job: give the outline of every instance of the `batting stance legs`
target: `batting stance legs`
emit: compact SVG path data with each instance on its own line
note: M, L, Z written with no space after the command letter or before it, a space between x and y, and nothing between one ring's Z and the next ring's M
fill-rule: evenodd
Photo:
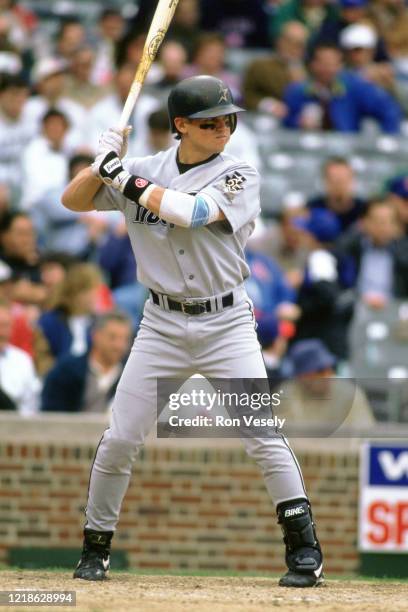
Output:
M73 577L91 580L105 579L109 563L110 542L118 522L121 505L129 483L133 463L156 419L156 377L186 379L197 372L208 378L265 378L266 374L254 328L253 316L249 303L244 300L230 310L226 319L226 311L197 317L166 311L147 301L141 327L119 384L114 403L110 428L105 433L98 447L91 473L85 530L84 552ZM277 509L278 520L283 530L286 547L286 560L289 570L281 580L282 586L314 586L321 582L321 566L322 558L301 473L295 457L284 436L265 439L244 438L243 442L247 452L258 464L262 472L268 492Z

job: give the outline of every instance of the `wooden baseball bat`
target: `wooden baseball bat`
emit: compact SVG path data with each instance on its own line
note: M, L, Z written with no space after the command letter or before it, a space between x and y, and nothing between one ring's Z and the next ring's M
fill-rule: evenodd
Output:
M159 0L157 6L145 43L141 60L139 64L119 121L119 127L122 129L126 127L135 104L138 97L147 74L168 29L179 0Z

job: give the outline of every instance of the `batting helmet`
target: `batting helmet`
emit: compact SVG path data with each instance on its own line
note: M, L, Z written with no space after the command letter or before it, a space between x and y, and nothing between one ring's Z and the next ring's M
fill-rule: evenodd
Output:
M169 95L168 102L168 110L171 128L173 133L177 132L174 120L177 117L186 117L191 119L198 118L211 118L226 115L232 115L232 119L231 134L236 129L237 119L236 113L245 110L234 104L230 89L220 79L210 76L202 75L188 78L181 81L173 88Z

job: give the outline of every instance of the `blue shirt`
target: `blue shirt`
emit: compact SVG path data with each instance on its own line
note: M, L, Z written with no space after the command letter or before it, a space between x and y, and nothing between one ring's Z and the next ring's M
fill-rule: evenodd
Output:
M247 249L246 254L246 259L251 271L251 275L245 282L246 288L249 296L253 301L255 310L259 313L272 313L282 302L295 302L295 292L289 285L286 280L283 272L277 263L271 258L265 255L251 251Z
M392 294L393 276L393 261L392 256L387 248L378 248L370 246L363 252L361 260L358 281L358 288L361 294L372 293L377 293L389 298Z
M383 132L394 134L399 134L402 115L401 108L397 102L390 94L380 87L369 82L354 74L344 71L339 74L332 88L331 97L328 103L328 109L331 121L335 130L343 132L359 132L362 120L366 118L373 118L377 121ZM307 104L320 102L312 80L302 82L290 84L285 90L284 101L288 108L288 114L284 120L284 126L291 128L298 128L301 114Z

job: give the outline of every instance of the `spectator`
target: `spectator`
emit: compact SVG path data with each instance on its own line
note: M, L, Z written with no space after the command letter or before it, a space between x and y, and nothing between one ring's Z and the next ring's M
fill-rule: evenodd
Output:
M198 36L193 53L191 72L186 74L186 76L192 76L202 74L210 75L220 79L229 87L232 93L234 100L239 100L241 96L239 80L235 74L225 69L225 44L223 36L216 32L204 32Z
M358 385L346 378L336 378L335 372L336 358L319 339L310 338L295 343L291 348L289 355L293 368L294 379L283 384L283 393L284 401L281 405L280 415L286 418L286 427L291 429L292 435L307 433L316 436L329 436L333 434L346 436L350 434L350 429L357 428L367 429L371 428L375 421L371 408L364 392Z
M145 34L137 30L130 28L128 32L119 40L115 47L115 70L113 76L114 79L116 71L120 66L127 64L132 65L135 72L141 59L146 38ZM150 78L150 72L147 79L148 81Z
M97 303L98 293L102 280L99 269L95 265L82 263L74 265L69 268L63 281L57 286L51 308L40 316L35 333L35 359L37 371L43 376L52 367L54 360L67 353L78 355L82 354L89 348L90 336L90 331L97 309Z
M299 232L293 225L293 217L307 216L306 201L305 196L300 192L289 192L283 200L282 207L279 217L270 224L265 226L258 233L255 228L254 235L249 238L248 242L248 246L255 251L264 253L272 257L285 272L290 284L293 288L297 289L303 278L303 270L305 263L305 255L304 251L300 249Z
M35 373L33 362L29 355L24 351L10 344L10 339L12 331L12 316L10 307L7 302L0 300L0 410L4 409L9 410L17 410L22 416L30 416L38 411L39 403L40 383Z
M285 361L285 356L288 344L288 338L290 338L294 329L293 323L287 322L279 322L277 318L274 314L269 314L257 318L257 336L262 349L262 353L268 378L274 387L287 377L289 374Z
M69 267L80 262L76 259L64 253L50 252L46 255L41 257L40 266L40 272L41 280L47 292L47 297L43 306L43 310L46 310L52 306L55 293L57 290L57 286L61 284L65 278L67 271Z
M23 30L24 34L24 43L27 37L38 25L38 19L34 11L25 6L20 2L16 2L16 0L2 0L2 8L5 10L9 10L18 23L19 27Z
M159 54L159 62L154 65L156 72L155 76L150 76L149 81L155 88L166 89L170 88L180 80L185 77L186 69L187 54L183 45L177 41L169 40L162 45Z
M20 205L22 209L29 210L51 189L63 189L67 183L68 175L68 162L66 148L66 138L69 128L69 122L64 113L55 109L50 109L45 114L42 120L42 134L32 139L26 148L22 156L23 187Z
M379 33L385 40L387 51L391 59L397 81L397 87L406 83L408 70L406 59L408 55L408 15L407 6L405 0L378 0L369 3L369 13L371 18ZM407 88L404 88L405 109L408 110L406 100Z
M33 352L33 333L31 323L31 314L26 306L17 302L13 301L14 285L13 273L10 267L4 261L0 260L0 301L4 301L10 304L10 309L12 320L12 325L9 342L14 346L28 353L32 358Z
M340 0L340 11L328 14L320 28L311 39L310 44L311 52L314 47L329 44L340 47L340 37L343 30L350 25L362 23L370 23L369 8L372 3L367 0ZM376 41L375 54L375 61L383 62L389 59L383 39L379 36ZM375 28L374 23L370 24Z
M9 186L5 183L0 183L0 219L4 213L8 212L11 208L11 190Z
M346 159L339 157L333 157L326 160L322 169L322 174L324 193L316 196L310 199L307 204L309 209L326 209L331 211L336 216L340 223L342 231L346 230L347 228L361 218L364 213L366 201L356 196L354 192L355 187L354 174L352 166Z
M368 3L368 13L377 30L386 40L388 50L388 42L387 37L396 31L398 36L405 34L406 45L408 40L407 36L408 20L407 6L405 0L375 0Z
M289 83L303 80L306 76L303 62L307 37L307 31L304 25L296 21L289 21L284 25L276 43L276 54L257 59L250 63L245 72L243 83L243 92L246 109L270 113L280 119L286 115L286 109L282 102L285 89Z
M24 25L14 10L12 5L15 3L10 0L2 0L0 4L0 41L3 48L6 47L12 48L18 51L23 49L25 40L26 33Z
M340 359L347 360L348 348L346 333L352 314L353 303L346 300L338 275L336 258L330 251L331 246L338 237L341 230L339 221L331 211L323 209L312 209L308 217L293 217L292 222L298 233L299 245L307 254L306 264L302 275L297 298L297 303L301 311L296 330L296 339L318 338Z
M108 8L102 11L98 21L98 40L96 44L96 56L92 74L92 81L95 85L102 86L108 85L113 79L115 68L115 46L123 36L125 31L125 21L118 9Z
M407 116L408 113L408 27L408 11L403 22L403 27L397 27L389 31L387 38L387 46L389 53L394 74L395 80L396 95Z
M296 320L299 315L299 309L294 302L296 297L294 291L288 284L282 271L277 263L271 258L260 253L256 253L247 248L246 253L246 259L252 274L246 281L246 286L249 297L252 299L257 320L261 320L265 315L274 314L278 319L291 320Z
M35 133L35 129L25 112L28 96L28 88L25 82L18 76L2 74L0 78L0 183L6 186L12 190L12 199L14 206L18 203L21 191L22 180L21 169L21 158L24 150Z
M136 264L125 224L123 223L112 229L106 234L99 247L97 256L98 262L109 281L109 286L112 291L113 300L118 308L127 314L131 318L134 334L138 330L147 294L146 288L136 280Z
M246 0L225 0L221 3L217 0L200 0L201 14L201 19L200 26L203 31L214 31L218 32L224 36L227 47L234 48L269 47L269 40L267 24L267 15L265 11L263 0L253 0L249 2Z
M288 108L288 114L284 121L285 127L312 130L335 130L343 132L359 132L362 120L366 118L375 118L383 132L394 134L400 131L401 111L399 105L385 90L354 75L342 71L341 56L340 50L330 45L324 45L315 47L309 63L309 79L300 83L296 83L289 85L285 92L284 101Z
M69 18L62 22L56 36L56 56L63 61L67 66L72 59L73 55L85 42L86 36L86 32L84 27L80 20L76 18Z
M253 303L257 327L258 338L262 348L268 375L276 383L285 375L282 366L282 359L287 347L287 341L294 329L293 323L300 315L299 307L295 303L295 293L286 280L283 272L273 259L263 254L254 252L247 247L246 252L246 259L251 271L251 275L245 282L248 295Z
M405 236L408 236L408 175L400 175L395 177L389 182L388 187L387 199L391 201L395 208L399 222L400 222L404 229Z
M82 133L85 122L85 111L81 106L72 100L64 96L65 81L67 65L63 60L51 57L47 57L38 61L33 70L33 80L36 88L37 94L29 99L26 106L26 110L27 118L36 126L39 133L41 129L41 121L45 114L50 108L54 108L65 114L68 119L71 128L67 141L72 150L82 142Z
M387 90L394 96L396 92L393 70L389 61L375 62L375 50L378 37L373 27L366 24L357 23L359 24L352 24L343 29L340 35L340 45L344 52L346 67L366 79L382 87Z
M168 113L166 108L160 108L154 111L148 116L147 125L146 142L139 139L135 146L134 151L135 156L142 157L149 155L153 155L160 151L168 149L174 142L170 129Z
M0 3L0 47L3 57L8 65L8 70L14 74L19 74L28 82L30 68L33 62L33 44L35 41L34 37L37 31L38 20L32 11L13 0L2 0ZM4 71L2 66L0 71Z
M45 379L41 407L42 411L105 413L115 392L117 384L123 369L123 362L129 351L129 345L131 333L131 327L128 318L117 311L102 316L95 322L92 332L92 338L89 351L80 355L67 355L60 358Z
M169 29L169 38L176 40L182 44L186 50L188 55L188 61L192 61L193 50L195 46L197 38L200 32L199 26L200 18L200 9L198 0L180 0Z
M296 21L304 25L309 32L309 36L318 30L326 17L333 17L336 13L336 8L332 3L325 0L288 0L285 2L279 3L272 15L271 28L272 37L273 41L277 40L286 24L290 21Z
M100 100L90 111L88 117L88 124L84 136L83 144L95 151L101 134L105 130L118 123L135 74L134 66L130 63L125 63L117 67L114 82L114 89L113 93L108 95ZM146 140L147 125L146 124L148 115L161 106L158 98L148 94L142 94L139 98L136 106L130 119L130 122L134 129L129 139L128 155L133 156L133 149L136 145L138 141Z
M405 237L401 238L402 230L393 203L386 199L374 199L369 204L362 220L358 227L352 228L339 240L336 246L336 255L338 259L341 282L346 286L355 287L358 295L372 308L384 308L391 297L404 298L408 297L408 243Z
M72 100L86 109L90 108L105 95L107 94L107 87L102 85L96 85L92 80L92 72L95 60L95 54L91 46L82 46L74 52L65 81L64 96L68 99Z
M95 246L107 229L107 223L103 215L98 217L91 213L75 213L66 209L60 203L64 185L48 189L35 203L31 212L32 219L38 233L38 242L41 253L59 252L76 258L85 260L91 257ZM78 172L92 163L93 158L87 155L78 154L71 157L68 163L68 172L70 180L76 176Z
M0 219L0 258L12 268L14 282L12 299L18 302L41 305L46 297L45 289L41 282L39 266L39 255L37 250L35 230L31 218L24 212L8 212Z

